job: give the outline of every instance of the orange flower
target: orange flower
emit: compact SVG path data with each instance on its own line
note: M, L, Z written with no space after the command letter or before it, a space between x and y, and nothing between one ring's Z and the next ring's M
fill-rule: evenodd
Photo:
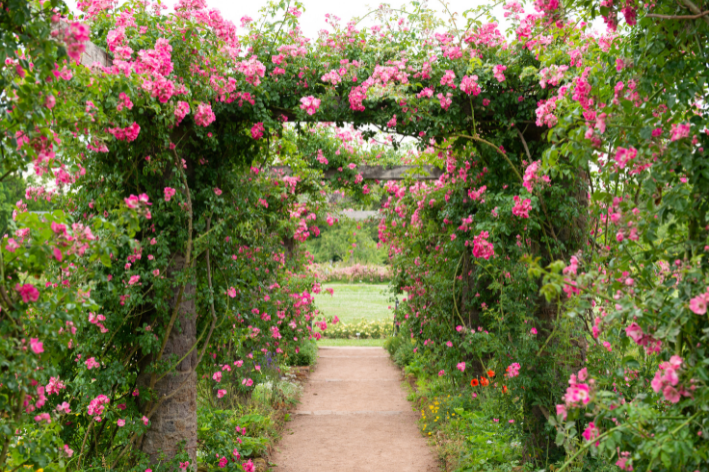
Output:
M502 388L502 392L503 394L507 393L508 390L506 386L504 384Z
M488 370L487 375L489 376L487 377L493 378L495 376L495 372L492 370Z
M479 385L479 382L477 378L473 378L471 381L471 387L475 387Z
M488 386L489 384L489 380L487 378L483 377L481 377L480 382L482 386Z

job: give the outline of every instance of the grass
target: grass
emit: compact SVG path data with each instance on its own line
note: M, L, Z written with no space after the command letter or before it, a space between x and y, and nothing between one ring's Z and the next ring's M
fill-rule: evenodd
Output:
M392 295L388 292L388 285L384 284L379 285L373 284L325 284L321 293L315 296L315 304L323 315L330 316L336 316L345 323L349 323L361 320L371 320L392 319L392 311L387 308L394 305L393 301L388 298ZM334 288L333 296L323 290L327 288Z
M345 346L368 347L383 347L385 339L337 339L321 338L317 343L318 346L327 346L338 347Z

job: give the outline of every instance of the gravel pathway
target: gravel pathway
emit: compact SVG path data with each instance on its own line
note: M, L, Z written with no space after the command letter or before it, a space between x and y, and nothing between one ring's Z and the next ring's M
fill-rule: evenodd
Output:
M301 402L271 461L278 465L271 469L275 472L435 472L439 470L435 455L417 428L417 415L406 398L400 371L390 360L385 350L378 347L320 347L318 365L306 385Z

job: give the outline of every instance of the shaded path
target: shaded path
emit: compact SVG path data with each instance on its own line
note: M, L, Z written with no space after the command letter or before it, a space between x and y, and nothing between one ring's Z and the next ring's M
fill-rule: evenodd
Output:
M287 427L293 434L286 432L272 460L276 465L273 472L435 472L439 470L435 455L416 426L417 415L412 409L401 386L401 373L390 360L385 350L377 347L320 347L318 364L305 387L301 403Z

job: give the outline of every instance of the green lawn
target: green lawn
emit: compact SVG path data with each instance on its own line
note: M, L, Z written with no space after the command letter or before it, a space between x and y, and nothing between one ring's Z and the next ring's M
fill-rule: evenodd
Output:
M370 347L383 347L385 339L339 339L321 338L317 343L318 346L347 346Z
M327 316L336 316L344 322L348 323L364 319L369 320L392 319L392 311L387 308L395 304L388 299L391 295L388 291L388 285L360 284L325 284L320 294L315 295L315 304L322 313ZM334 295L325 292L325 288L334 288Z

